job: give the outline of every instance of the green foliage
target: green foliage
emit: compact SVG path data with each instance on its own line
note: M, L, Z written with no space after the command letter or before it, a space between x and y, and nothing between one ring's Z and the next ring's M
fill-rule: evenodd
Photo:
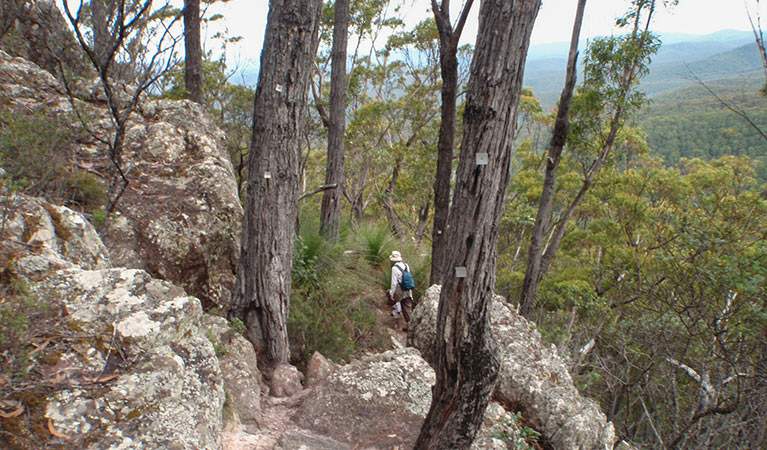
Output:
M651 414L656 431L665 436L675 435L675 427L692 426L682 448L697 448L712 442L729 443L729 448L751 448L748 417L764 414L735 399L750 397L757 403L765 402L764 392L745 379L732 383L737 374L755 373L764 356L767 256L767 202L756 176L754 160L730 156L711 161L696 159L681 160L680 168L663 168L656 159L638 157L627 171L608 168L585 198L555 261L540 285L538 310L532 314L543 336L572 356L577 384L589 395L599 399L604 409L640 396ZM621 406L614 414L614 422L635 444L656 445L656 432L648 424L634 428L648 414L641 404ZM732 414L709 413L704 420L689 425L690 411L699 412L700 385L673 361L679 361L698 373L707 373L719 396L710 407L735 407ZM499 247L498 291L518 292L524 267L511 238L505 247ZM514 237L530 228L523 218L514 215L513 205L526 204L518 195L503 224ZM734 430L741 430L738 442L727 440ZM580 353L592 339L594 347L589 353ZM526 175L524 166L516 178Z
M338 274L334 277L324 279L322 285L312 290L297 289L292 296L288 327L291 345L297 352L299 361L307 361L313 352L317 351L334 360L349 360L356 349L355 338L371 329L374 324L374 316L369 306L354 300L349 284L348 274Z
M247 328L243 321L240 319L235 317L229 321L229 325L231 330L236 332L240 334L244 334L246 332Z
M104 209L100 209L93 212L93 214L92 221L94 226L99 227L105 223L107 217L107 213Z
M61 181L65 174L64 163L64 152L67 142L67 132L58 121L39 112L30 115L7 113L0 114L0 164L6 172L6 176L17 189L32 196L40 196L48 192L62 192L64 187Z
M211 343L214 349L216 356L220 358L226 354L226 350L225 347L217 337L213 333L209 328L206 332L206 336Z
M750 156L757 164L758 179L763 182L767 181L767 158L764 151L765 141L744 119L728 109L701 86L697 86L654 97L651 107L641 116L641 127L647 131L647 141L654 153L662 157L666 165L677 166L683 158L699 158L707 160L717 159L725 155ZM738 108L767 134L767 98L755 94L758 84L737 82L710 82L709 87L727 103Z
M375 222L370 222L361 226L357 230L357 245L360 253L367 262L375 266L380 266L389 261L388 257L395 248L395 240L392 236L386 224Z
M95 176L83 171L79 170L65 178L69 192L71 192L71 200L80 205L87 211L94 211L106 202L107 196L102 183Z
M305 208L302 212L301 230L296 239L294 251L290 314L288 320L288 332L294 360L299 364L307 361L315 350L334 360L348 360L357 349L358 345L376 335L375 324L375 315L372 305L378 282L371 275L373 269L366 260L355 255L344 254L342 248L349 244L343 240L347 234L341 233L342 241L334 247L318 234L318 221L316 215L308 214Z
M515 412L512 416L511 421L505 420L500 423L493 426L494 431L491 436L506 443L509 448L517 450L524 450L538 448L538 440L541 435L538 431L524 424L522 416L520 412Z
M47 116L44 112L38 111L30 114L0 113L0 166L5 172L4 182L13 191L46 198L52 202L81 208L86 211L94 211L104 204L107 195L100 180L90 173L68 167L67 152L71 151L72 130L68 128L58 119Z

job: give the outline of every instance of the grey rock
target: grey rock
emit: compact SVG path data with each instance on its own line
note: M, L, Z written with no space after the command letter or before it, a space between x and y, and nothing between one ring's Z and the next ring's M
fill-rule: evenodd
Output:
M100 233L114 266L145 270L155 277L174 282L202 301L206 308L216 306L225 311L229 308L236 271L242 215L233 169L225 148L225 135L205 114L201 106L189 101L158 100L141 102L128 121L121 167L130 181L113 216L107 219ZM0 51L0 101L12 109L27 112L44 111L76 129L81 127L64 90L54 77L34 64ZM112 163L107 156L107 149L94 138L71 151L71 164L86 168L106 185L111 182ZM111 140L114 130L105 105L72 99L89 118L89 127L104 141ZM90 99L99 92L97 83L81 82L84 99ZM130 94L130 86L118 91Z
M476 438L471 446L471 450L504 450L512 448L516 450L526 450L531 448L520 435L520 429L512 414L504 409L499 403L491 402L486 409L481 428Z
M528 321L511 309L500 296L496 296L491 305L491 325L502 353L502 366L493 398L504 404L515 406L529 425L538 431L554 448L575 450L612 449L616 439L613 426L606 418L595 402L580 395L574 386L563 359L558 354L555 348L545 346L538 332L533 329ZM427 361L433 361L434 341L436 334L436 315L440 291L439 286L432 286L427 290L415 309L411 323L413 330L408 337L408 343L417 347Z
M407 345L419 349L421 355L429 364L433 366L435 361L435 342L437 319L437 308L441 289L441 285L432 285L426 290L413 311L410 323L407 339Z
M275 450L352 450L351 446L345 444L324 436L318 435L305 431L291 431L283 434L280 438L275 446Z
M207 336L223 348L223 354L218 355L220 365L223 378L226 400L230 408L225 407L225 411L230 411L232 415L224 414L224 419L243 426L245 430L253 431L258 428L261 422L262 414L261 402L262 376L257 366L257 356L251 343L240 334L231 329L226 319L206 314L203 321L203 327Z
M403 446L412 446L430 406L431 387L435 380L433 371L413 348L404 348L366 357L339 368L309 394L296 414L295 421L303 428L359 448L374 448L389 449L396 445Z
M67 435L89 450L125 448L160 449L218 449L221 441L221 412L224 401L222 375L211 342L199 329L202 313L200 302L170 283L154 279L145 272L127 269L94 270L64 269L49 275L46 279L30 285L33 292L48 302L62 301L66 309L68 326L80 329L90 347L85 358L75 353L61 355L67 366L63 373L76 374L77 382L72 386L88 386L88 382L107 377L98 390L75 387L59 391L49 400L46 413L58 431ZM104 340L112 343L104 347Z
M224 135L205 115L199 105L186 101L153 101L142 105L142 117L133 122L127 136L125 160L130 167L134 187L126 192L119 205L118 219L109 221L102 235L115 265L147 270L156 277L172 281L184 287L188 293L201 299L206 306L216 306L224 311L228 310L236 272L242 215L232 167L224 148Z
M303 388L302 383L304 376L296 367L288 364L281 364L274 369L272 376L270 394L274 397L291 397L301 392Z
M24 3L24 7L19 10L14 24L9 30L3 41L3 49L11 54L31 61L53 74L58 70L61 63L69 73L86 73L89 67L84 57L80 46L77 42L68 23L54 2L50 0L3 0L9 4L3 12L13 11L14 6Z
M3 212L3 238L0 247L2 255L12 256L12 262L17 273L32 279L40 279L57 270L67 268L101 269L111 267L108 252L95 230L83 215L64 207L53 205L43 200L19 194L0 198L0 208Z
M307 365L304 387L309 388L316 386L326 379L336 370L338 366L318 352L315 352L310 359Z

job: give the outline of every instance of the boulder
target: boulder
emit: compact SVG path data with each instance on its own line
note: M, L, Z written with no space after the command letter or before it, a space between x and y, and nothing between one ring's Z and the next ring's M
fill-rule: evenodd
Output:
M260 425L262 414L261 402L262 376L257 366L257 356L251 343L240 334L231 329L226 319L212 315L206 314L203 321L204 332L212 341L217 351L223 379L227 403L224 408L224 420L246 431L255 431Z
M2 38L2 48L12 55L24 58L33 62L51 73L57 73L60 62L69 73L83 74L89 71L95 73L88 65L84 53L71 30L71 26L54 2L50 0L3 0L4 6L3 11L6 21L10 17L15 19L7 34Z
M287 364L279 364L273 371L271 375L271 382L270 395L274 397L291 397L301 392L303 389L302 383L304 378L303 374L294 366Z
M471 445L471 450L506 450L510 448L517 450L523 450L532 449L520 434L520 429L513 414L507 411L499 403L491 402L486 409L481 428L477 437Z
M519 315L499 296L495 296L491 305L491 325L501 350L502 364L493 399L503 404L513 406L530 426L542 434L542 439L555 449L612 449L616 440L614 429L594 401L581 396L575 387L566 367L565 361L559 356L555 348L545 346L539 333L533 329L528 321ZM440 292L439 286L431 286L420 300L413 314L411 331L408 336L408 343L420 349L425 360L434 362L434 341L436 334L436 316Z
M5 221L0 242L0 256L4 275L24 282L25 294L56 317L55 330L45 330L51 338L37 349L48 348L34 375L51 386L35 410L42 414L54 439L66 440L66 447L93 450L122 448L163 449L216 449L220 448L224 397L222 375L212 342L201 330L202 308L199 300L186 294L182 288L135 269L111 268L106 249L93 228L80 213L19 194L0 199Z
M0 267L5 268L11 266L17 274L33 279L41 279L58 270L66 268L105 269L111 266L108 252L95 230L83 215L67 208L54 205L40 199L18 194L0 197L3 220L0 243Z
M107 220L102 236L115 265L146 270L155 277L172 281L184 287L189 294L200 298L206 307L217 307L224 311L228 310L236 274L242 214L232 167L224 147L224 134L209 119L198 104L188 101L152 101L142 106L143 116L132 123L127 133L125 164L130 171L131 184L121 199L114 220Z
M326 379L336 370L338 366L318 352L314 352L307 365L304 387L309 388L316 386Z
M0 99L4 105L8 105L9 109L25 111L36 111L42 108L52 112L71 111L68 100L64 95L65 91L53 75L45 71L33 63L20 57L14 57L0 49Z
M236 275L242 212L232 166L225 149L225 135L206 115L199 105L189 101L147 100L140 103L128 122L122 156L122 168L129 182L113 214L98 229L114 266L145 270L154 277L173 282L201 300L206 308L215 307L227 312ZM44 111L77 130L82 126L73 112L72 101L89 119L88 128L97 135L81 139L69 155L71 167L95 175L105 187L112 182L113 168L105 145L98 140L111 141L114 131L105 105L68 98L54 77L31 62L0 52L0 101L11 109L24 112Z
M303 429L296 436L325 436L344 445L309 445L304 448L343 448L372 449L412 448L431 404L431 388L435 381L434 372L413 348L403 348L364 357L338 368L309 392L294 417L297 425ZM490 403L472 449L507 449L507 443L515 443L517 449L528 448L520 437L515 418L497 403ZM305 442L294 437L290 437L290 442ZM286 446L281 448L299 449L299 446Z
M433 371L413 348L404 348L366 357L339 368L308 395L296 414L295 419L299 426L357 448L391 448L395 446L412 446L430 406L431 388L435 380Z
M31 285L31 292L50 304L61 301L66 311L64 328L77 329L84 338L60 355L57 370L68 382L69 387L57 390L48 401L45 415L57 432L66 436L76 448L94 450L122 448L163 449L219 449L221 442L221 412L224 401L222 376L211 341L199 331L202 309L199 300L186 295L182 289L167 282L154 279L144 271L129 269L84 270L77 268L60 270Z

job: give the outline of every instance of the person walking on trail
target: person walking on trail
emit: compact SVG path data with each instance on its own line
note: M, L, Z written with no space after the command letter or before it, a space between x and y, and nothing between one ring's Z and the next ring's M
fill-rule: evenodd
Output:
M389 291L387 291L390 301L395 304L395 312L397 311L396 304L399 303L401 310L401 314L395 314L395 316L399 316L398 325L404 331L408 331L408 325L411 317L413 305L412 278L409 265L403 261L402 257L399 251L393 251L389 258L394 264L391 273L391 283ZM405 289L403 289L403 277L405 282Z

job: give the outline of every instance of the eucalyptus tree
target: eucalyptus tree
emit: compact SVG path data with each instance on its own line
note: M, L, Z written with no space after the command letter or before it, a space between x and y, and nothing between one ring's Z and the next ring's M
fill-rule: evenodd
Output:
M655 448L757 448L767 435L767 369L763 351L767 343L763 318L766 307L763 282L767 261L766 235L767 205L755 176L754 162L746 158L726 157L713 161L687 160L678 168L664 168L649 158L641 158L628 171L606 168L603 182L594 187L580 211L579 226L541 290L545 310L537 324L557 339L561 353L569 355L574 376L587 394L598 399L619 433L639 445Z
M336 242L339 237L342 203L342 189L344 181L344 136L346 121L346 68L350 6L350 0L335 0L334 5L333 41L331 53L332 68L331 75L330 100L328 123L327 157L325 185L329 187L323 194L320 222L320 233L331 242Z
M490 330L489 308L495 282L496 246L498 239L498 226L503 208L509 177L517 107L520 99L524 67L532 28L541 4L540 0L482 2L477 40L467 92L462 149L459 158L454 199L448 219L447 238L452 245L445 261L446 270L439 303L435 348L435 364L436 382L432 390L432 403L415 445L415 449L469 448L480 426L498 375L500 363L497 346Z
M184 57L186 97L199 104L203 104L203 64L200 23L200 0L184 0L183 16L184 26L185 58Z
M458 85L458 43L474 0L469 0L464 3L455 27L451 24L450 11L450 0L442 0L439 5L436 0L432 0L432 9L439 34L440 48L440 65L442 81L441 96L441 115L436 172L434 183L434 215L432 233L432 261L430 279L430 284L441 284L443 264L448 244L445 240L445 230L449 211L452 164L454 149L456 108Z
M560 131L553 136L550 155L552 159L547 165L547 174L528 258L528 263L519 304L520 315L528 317L532 309L542 276L548 269L561 244L568 229L569 221L602 168L610 162L618 134L628 118L642 106L645 96L638 89L639 80L648 73L650 59L660 46L660 40L648 30L657 6L655 0L634 0L627 14L618 20L619 26L632 28L629 34L595 39L588 48L584 66L584 82L573 104L572 130L568 131L558 116ZM561 140L563 136L567 137L570 147L576 150L582 166L583 177L581 188L560 215L553 229L544 230L550 210L551 200L556 179L556 163L563 147ZM543 238L548 232L552 236L544 246Z
M251 145L248 158L248 180L238 272L230 316L240 318L246 325L248 338L252 342L267 373L277 366L288 363L290 354L287 329L287 318L290 305L291 273L300 180L299 165L301 145L307 114L307 96L317 49L321 6L321 0L271 0L255 100Z
M379 170L371 161L370 156L360 152L358 148L344 149L350 144L349 131L345 129L354 122L354 112L360 110L370 99L371 92L382 90L372 87L375 68L379 62L376 53L381 47L380 36L402 27L402 21L390 14L390 0L350 0L347 5L341 4L337 6L335 1L327 1L324 6L320 28L320 49L315 66L315 75L311 88L313 103L319 121L327 133L328 157L325 161L324 183L317 191L324 191L321 224L322 233L332 238L336 235L340 219L343 197L351 204L351 217L353 222L360 221L365 208L371 201L370 187ZM336 30L340 33L342 28L346 28L346 33L336 39L334 35ZM346 17L346 25L338 18L337 14ZM307 135L307 141L310 145L314 139ZM354 47L353 51L348 55L347 47ZM346 56L341 60L341 46ZM333 97L330 107L327 97ZM347 42L342 45L341 38ZM330 83L324 81L329 77ZM379 76L376 82L381 82Z
M585 8L586 0L579 0L578 2L572 34L567 66L565 84L558 105L558 109L546 160L543 187L528 252L527 265L519 311L522 316L529 317L532 301L530 297L534 298L536 293L532 284L539 284L539 277L545 229L544 228L549 219L551 213L557 173L562 154L570 127L570 108L575 87L577 75L578 45Z

